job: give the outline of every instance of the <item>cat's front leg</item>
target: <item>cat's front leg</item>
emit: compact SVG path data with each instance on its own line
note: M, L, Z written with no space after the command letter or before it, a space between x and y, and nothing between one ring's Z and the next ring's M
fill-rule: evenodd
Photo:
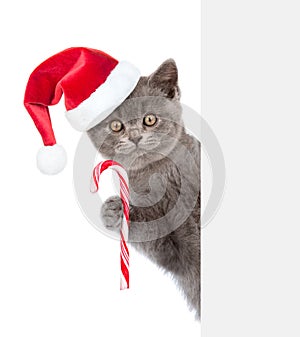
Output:
M118 196L112 196L105 201L101 208L100 214L102 222L105 228L112 231L119 232L120 230L123 219L123 206L121 198ZM145 228L143 226L139 226L135 223L130 224L129 237L135 241L139 242L140 237L143 237L140 231ZM136 218L136 214L142 215L142 210L133 206L129 204L130 214L130 218Z
M107 229L115 231L119 231L120 229L123 217L123 209L122 202L121 198L117 196L113 196L113 197L108 198L104 203L101 208L100 216L104 225Z

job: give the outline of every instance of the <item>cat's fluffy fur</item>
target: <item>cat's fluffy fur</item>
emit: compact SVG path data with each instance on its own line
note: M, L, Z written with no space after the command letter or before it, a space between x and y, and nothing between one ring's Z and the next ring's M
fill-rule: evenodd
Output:
M177 67L173 60L166 60L150 77L141 77L135 89L127 99L106 119L88 131L89 136L95 146L105 158L113 159L121 163L126 169L129 175L130 197L130 224L129 240L135 248L172 275L184 294L191 309L195 309L197 318L200 318L200 144L195 138L185 132L182 120L182 110L180 102L180 91L178 85ZM105 226L113 230L119 230L122 217L122 205L119 197L111 197L102 205L101 216ZM157 116L157 122L152 126L143 125L143 118L148 114L153 114ZM115 132L110 129L111 122L115 120L122 122L123 126L121 132Z

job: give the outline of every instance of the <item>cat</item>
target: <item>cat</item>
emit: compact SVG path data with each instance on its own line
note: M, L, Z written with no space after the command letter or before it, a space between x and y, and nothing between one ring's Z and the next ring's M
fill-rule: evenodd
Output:
M180 103L180 90L178 86L178 72L176 64L172 58L163 63L152 75L141 77L133 91L122 104L113 111L106 119L87 131L89 137L96 148L104 158L116 160L124 166L128 174L130 190L130 220L129 241L132 246L151 260L165 271L170 273L187 300L188 307L195 312L195 317L200 320L200 143L192 136L186 132L182 119L182 107ZM122 219L122 202L118 196L108 198L102 206L100 214L105 227L111 230L119 231Z

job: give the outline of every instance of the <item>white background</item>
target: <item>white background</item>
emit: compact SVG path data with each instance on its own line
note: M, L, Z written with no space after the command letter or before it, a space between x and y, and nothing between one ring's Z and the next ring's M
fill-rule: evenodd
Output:
M106 51L118 58L128 59L140 67L143 73L149 73L167 57L174 57L180 69L184 103L199 110L200 70L200 50L199 37L200 13L195 2L186 1L179 7L172 1L142 3L126 1L112 4L96 2L57 2L20 1L1 8L1 94L2 102L1 159L0 296L0 336L81 336L116 335L124 327L128 336L153 335L196 335L197 330L171 282L137 256L133 256L137 267L132 270L132 289L126 293L117 292L118 284L117 248L85 221L76 203L72 188L72 154L75 150L78 134L72 130L62 116L62 107L53 114L58 141L67 148L70 164L60 176L44 177L35 169L35 153L41 142L21 103L28 76L35 66L50 55L72 45L89 45ZM202 113L217 134L225 155L227 170L227 187L223 204L216 218L203 232L202 244L203 284L202 320L203 336L299 336L299 180L299 107L300 65L299 36L300 30L298 1L233 1L209 0L207 11L207 109ZM175 303L161 300L161 289L165 295ZM121 311L126 308L131 311L122 316ZM154 275L150 281L147 277L148 271Z
M207 107L203 114L213 128L219 139L226 159L227 175L227 187L222 206L216 218L202 233L202 308L203 312L202 329L203 336L259 337L272 336L284 336L295 337L300 335L299 314L300 293L299 288L300 283L299 260L300 253L299 234L300 218L299 214L300 166L299 154L300 134L299 130L300 124L300 50L299 46L300 26L300 15L299 0L278 1L254 0L250 1L227 0L207 0Z
M70 46L88 46L102 50L121 60L126 59L138 66L145 75L149 74L167 58L173 57L178 64L183 102L196 110L200 110L200 93L201 89L200 72L200 3L196 1L186 1L180 5L173 1L153 1L149 2L131 1L36 1L28 0L0 4L1 46L1 100L2 126L0 134L1 140L1 173L0 177L1 195L0 248L0 335L4 337L17 336L113 336L123 333L124 336L199 335L200 327L194 320L173 283L151 264L132 251L131 290L119 292L119 243L109 239L97 231L88 223L78 207L73 191L72 176L72 159L80 135L70 127L64 117L63 103L50 110L57 141L66 148L69 158L68 166L59 176L50 177L40 174L35 165L35 155L42 142L22 103L25 88L29 75L38 64L50 56Z

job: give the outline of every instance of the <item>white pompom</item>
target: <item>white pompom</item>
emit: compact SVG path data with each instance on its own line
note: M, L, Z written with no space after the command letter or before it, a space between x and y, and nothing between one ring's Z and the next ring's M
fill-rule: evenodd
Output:
M45 174L52 175L56 174L63 170L66 165L67 160L67 156L65 151L63 147L57 144L56 144L52 146L45 146L38 151L37 156L37 166L41 172Z

